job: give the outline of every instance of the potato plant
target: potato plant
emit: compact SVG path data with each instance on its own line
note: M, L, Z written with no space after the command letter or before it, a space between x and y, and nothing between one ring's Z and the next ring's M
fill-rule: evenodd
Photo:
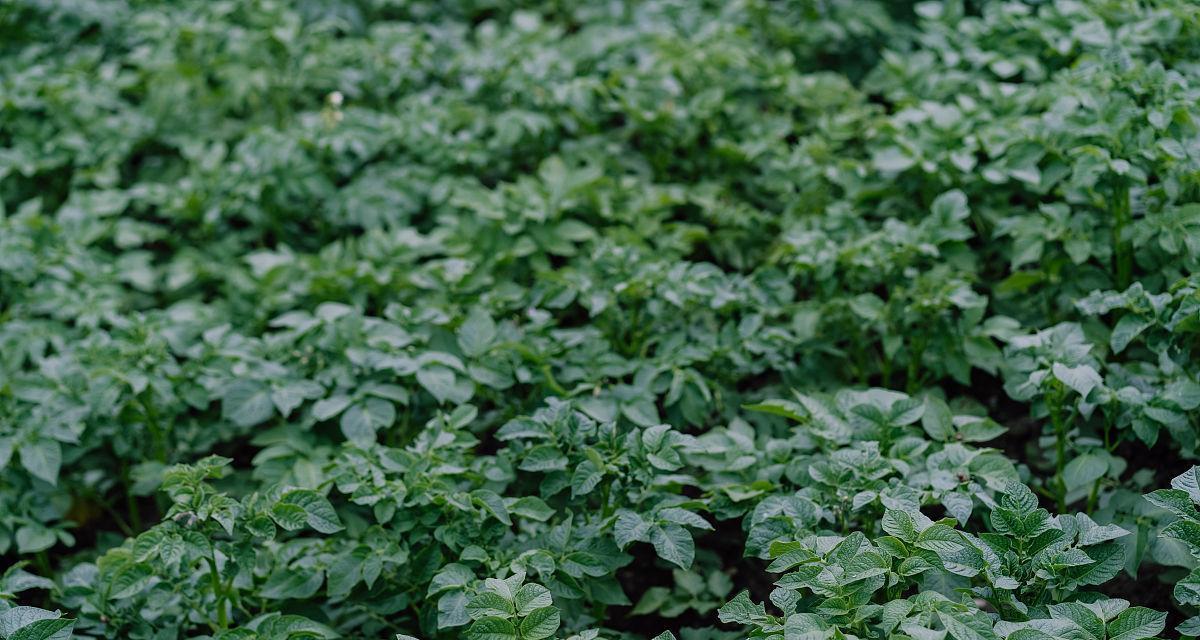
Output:
M1200 635L1200 190L1200 6L1188 0L757 0L711 1L277 0L12 0L0 8L0 640L604 639L711 640L1126 640Z

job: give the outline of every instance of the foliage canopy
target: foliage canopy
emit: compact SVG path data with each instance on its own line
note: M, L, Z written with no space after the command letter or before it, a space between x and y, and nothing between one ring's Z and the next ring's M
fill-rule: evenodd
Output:
M818 640L1141 640L1165 633L1200 636L1200 442L1200 6L1188 0L838 0L628 1L360 0L11 0L0 16L0 640L261 640L364 638L503 640L635 638Z

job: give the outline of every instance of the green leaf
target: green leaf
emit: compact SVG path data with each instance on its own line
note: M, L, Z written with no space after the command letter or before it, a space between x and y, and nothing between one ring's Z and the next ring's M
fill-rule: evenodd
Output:
M62 453L60 445L57 441L41 438L32 442L21 445L18 450L20 462L25 469L34 476L51 484L56 484L62 462Z
M690 534L681 526L674 524L669 524L662 526L654 526L649 529L649 539L659 557L675 564L681 568L686 569L690 567L694 558L694 542Z
M953 437L955 430L952 419L953 417L947 403L934 396L925 396L925 406L921 421L922 427L929 436L935 440L944 442L949 440Z
M897 147L887 147L873 153L872 162L876 169L887 174L892 174L901 172L913 166L916 162L912 157Z
M336 395L318 401L313 404L311 411L314 418L320 421L324 421L336 416L346 409L353 402L351 397L343 395Z
M957 640L998 640L989 622L964 614L958 614L938 611L938 618L951 636Z
M473 393L473 386L468 382L459 380L454 371L446 367L434 365L425 367L417 371L416 376L418 381L439 403L444 404L448 402L461 403L468 401Z
M619 547L623 549L633 542L638 541L649 542L650 526L639 514L628 511L620 511L614 524L613 532L614 538Z
M270 513L271 518L282 528L289 531L294 531L303 528L307 523L308 514L303 507L295 504L282 503L278 503L272 506Z
M711 531L715 528L701 516L697 514L678 507L671 507L658 511L658 517L664 521Z
M797 422L802 422L806 420L806 414L803 408L798 404L787 400L771 399L755 404L742 405L744 410L753 411L771 414L785 417Z
M552 636L558 629L560 625L560 615L557 608L549 606L533 610L521 620L519 627L520 636L522 640L543 640Z
M757 624L766 618L766 611L764 605L752 602L749 591L742 591L730 601L719 608L718 613L719 620L724 623L747 625Z
M449 590L455 590L465 587L476 579L474 572L468 566L458 563L451 563L444 566L433 576L426 595L431 596Z
M375 442L377 431L388 428L394 423L396 416L395 407L391 402L377 398L367 398L352 405L343 413L340 422L341 431L349 441L359 446L368 446Z
M536 609L547 607L553 605L553 598L548 589L538 584L531 583L524 585L515 592L513 600L517 616L526 616Z
M1069 602L1060 604L1053 604L1048 607L1051 615L1054 619L1066 621L1072 624L1090 640L1104 640L1104 622L1097 614L1087 607L1079 603Z
M1081 567L1073 567L1068 570L1069 574L1082 585L1099 585L1113 578L1124 567L1124 547L1115 543L1107 543L1087 548L1085 552L1093 560L1093 564Z
M788 616L784 625L784 640L800 640L808 638L826 637L825 631L827 627L819 615L811 613L799 613Z
M462 590L453 590L443 594L439 597L437 606L438 616L438 629L454 628L468 624L471 621L466 609L468 601L467 595ZM508 622L508 627L515 633L515 628Z
M1197 515L1195 503L1186 491L1175 489L1160 489L1144 496L1150 503L1170 511L1181 518L1196 519Z
M284 569L272 575L261 587L260 593L263 598L280 600L293 599L305 599L313 597L319 589L324 580L324 572L319 570L315 571L307 571L284 568Z
M1172 488L1186 493L1193 503L1200 505L1200 466L1194 466L1173 479L1170 484Z
M16 606L0 612L0 636L10 637L19 630L41 621L52 621L60 617L58 613L30 606Z
M299 615L266 614L251 621L248 626L256 627L261 637L276 640L287 640L304 638L335 639L341 637L328 627Z
M1153 325L1155 321L1130 314L1121 317L1113 329L1110 338L1110 345L1114 353L1120 353L1139 335L1146 329Z
M467 640L517 640L517 630L513 623L506 619L498 617L486 617L475 622L469 627L466 633Z
M492 491L483 489L472 492L472 496L494 518L507 526L512 526L512 521L508 511L501 496Z
M1079 546L1090 546L1127 536L1131 533L1116 525L1098 525L1085 514L1077 514L1076 519L1079 524Z
M127 564L118 569L108 581L107 585L108 591L108 598L114 600L123 600L137 595L151 582L153 575L149 567L139 564Z
M310 490L302 489L295 489L284 493L276 505L285 508L292 506L301 508L305 515L305 521L308 526L321 533L330 534L340 531L344 528L336 512L326 498ZM281 522L281 526L286 526Z
M525 496L516 500L508 509L510 513L521 517L540 522L546 522L557 512L545 503L542 499L535 496Z
M1177 632L1184 636L1200 636L1200 616L1194 616L1187 619L1176 628Z
M1142 607L1133 607L1124 611L1113 621L1108 626L1108 640L1141 640L1154 637L1164 630L1167 614Z
M18 553L36 553L50 548L58 541L54 531L39 525L33 524L23 526L18 529L15 536Z
M1091 487L1094 482L1105 475L1108 470L1108 463L1107 459L1095 454L1087 453L1076 457L1067 464L1063 472L1063 480L1069 492L1085 487Z
M1185 543L1194 550L1200 551L1200 522L1193 520L1178 520L1170 524L1162 530L1162 536L1177 539Z
M570 485L572 497L586 495L592 492L598 485L603 478L603 473L591 460L587 460L577 466L571 477Z
M241 427L249 427L262 423L271 417L275 411L275 407L272 401L270 388L264 384L255 380L242 379L236 382L226 389L222 399L222 412L224 418Z
M496 338L496 325L490 316L482 309L477 307L473 309L458 330L458 343L464 354L470 357L477 357L485 354Z
M1081 365L1069 367L1061 363L1054 363L1052 367L1053 376L1084 398L1088 396L1091 390L1103 384L1102 378L1091 366Z
M671 593L670 589L663 587L651 587L645 591L634 608L630 611L630 615L636 616L641 615L650 614L660 610L667 602Z
M494 592L485 591L472 596L467 605L467 613L473 619L477 620L489 617L495 617L506 618L511 616L516 612L513 602Z
M8 640L67 640L70 636L75 624L74 620L61 618L40 620L21 628L14 633L8 636Z

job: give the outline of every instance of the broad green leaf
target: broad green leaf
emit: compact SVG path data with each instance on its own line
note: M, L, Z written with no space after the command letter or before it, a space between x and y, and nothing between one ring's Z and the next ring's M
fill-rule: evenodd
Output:
M34 476L51 484L56 484L62 462L62 452L60 444L56 441L43 438L20 445L18 450L20 462L25 469Z
M515 592L513 600L517 616L528 616L534 610L553 605L553 599L549 590L540 585L531 583L524 585Z
M376 441L376 434L379 430L388 428L394 423L396 414L394 405L389 401L377 398L367 398L352 405L342 413L340 421L341 431L349 441L360 446L367 446Z
M10 637L19 630L40 621L47 621L56 619L60 617L58 613L30 606L16 606L0 612L0 636Z
M1130 314L1122 317L1113 328L1109 343L1114 353L1119 353L1125 350L1132 341L1145 330L1154 324L1153 320Z
M222 412L224 418L241 427L250 427L264 422L274 414L276 409L271 398L271 389L259 381L243 379L236 382L226 389L222 398Z
M305 521L309 527L321 533L330 534L340 531L344 528L336 512L326 498L310 490L302 489L296 489L287 492L281 496L278 504L301 507L305 514Z
M1054 619L1066 621L1073 625L1078 631L1083 633L1085 637L1091 640L1103 640L1105 636L1105 625L1103 620L1094 612L1084 605L1072 602L1049 605L1049 611Z
M650 525L638 514L628 511L618 513L614 526L613 533L615 540L619 547L623 549L633 542L638 541L649 541Z
M1124 611L1107 626L1108 640L1141 640L1157 636L1165 628L1167 614L1142 607L1133 607Z
M512 616L515 612L515 608L512 602L496 593L484 591L471 597L467 605L467 612L471 618L476 620L488 617L495 617L506 618Z
M662 520L673 523L711 531L715 528L700 515L681 508L673 507L659 510L658 517Z
M949 408L944 401L933 396L926 396L924 400L925 406L921 421L922 427L929 436L935 440L944 442L950 440L955 431L952 419L953 417Z
M8 636L8 640L66 640L70 637L75 624L74 620L61 618L40 620L19 629L14 633Z
M967 615L944 612L938 612L938 618L951 636L957 640L997 640L997 637L986 620Z
M36 553L50 548L57 542L57 538L53 531L39 525L26 525L17 529L15 537L18 553Z
M1092 389L1102 385L1103 381L1099 374L1091 366L1081 365L1070 367L1060 363L1054 363L1052 368L1053 374L1058 380L1084 398L1088 396Z
M556 512L554 509L547 505L545 501L535 496L525 496L516 500L509 506L508 511L514 515L540 522L545 522L551 518Z
M503 618L495 617L487 617L476 621L468 628L465 635L468 640L518 640L517 630L513 623Z
M471 620L467 612L468 597L462 590L451 590L441 595L437 602L437 619L438 629L454 628L468 624ZM510 622L509 627L513 627Z
M560 615L557 608L548 606L534 610L522 618L519 625L520 637L524 640L543 640L554 635L560 625Z
M351 404L352 400L349 396L341 395L336 395L328 398L322 399L314 403L311 410L314 418L321 421L327 420L338 415L343 411Z
M492 344L496 337L496 325L490 316L482 309L477 307L471 311L459 329L458 334L458 342L464 353L469 357L477 357L485 353Z
M1087 453L1076 457L1067 464L1063 472L1063 479L1069 491L1091 486L1097 480L1105 475L1108 470L1108 460L1096 454Z
M763 620L767 614L764 606L753 602L748 591L742 591L730 601L719 608L718 614L721 622L744 625L750 625L755 624Z
M690 534L681 526L674 524L669 524L661 526L652 526L649 530L649 539L659 557L685 569L690 567L694 558L694 542Z
M1182 491L1186 493L1193 503L1200 505L1200 466L1193 466L1193 467L1171 480L1171 487L1176 490Z
M512 521L508 511L501 496L494 492L489 490L480 489L472 492L472 497L494 518L507 526L512 526Z

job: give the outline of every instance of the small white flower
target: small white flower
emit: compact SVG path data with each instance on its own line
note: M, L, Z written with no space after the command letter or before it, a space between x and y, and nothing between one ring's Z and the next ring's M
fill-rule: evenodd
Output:
M339 91L334 91L327 95L327 100L330 105L336 108L341 107L344 101L344 95Z

